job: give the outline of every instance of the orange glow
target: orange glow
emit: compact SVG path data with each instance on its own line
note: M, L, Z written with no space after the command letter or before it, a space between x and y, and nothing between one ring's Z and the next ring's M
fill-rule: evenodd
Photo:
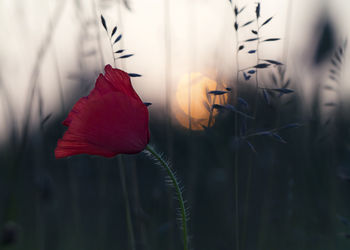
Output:
M175 102L175 116L178 122L184 127L189 128L190 120L191 117L191 130L204 130L203 126L208 127L214 125L215 117L217 110L214 110L212 116L210 124L209 124L210 111L210 107L214 104L224 104L227 100L227 95L215 96L213 95L207 96L207 91L218 90L222 90L224 86L218 86L217 82L209 78L201 73L195 72L196 73L187 74L182 77L179 82L177 88ZM190 102L190 108L188 107Z

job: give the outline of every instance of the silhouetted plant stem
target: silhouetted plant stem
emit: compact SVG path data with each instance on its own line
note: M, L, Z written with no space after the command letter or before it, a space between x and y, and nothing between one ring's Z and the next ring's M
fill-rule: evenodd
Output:
M7 109L7 115L5 121L8 121L8 125L12 127L11 132L10 142L11 144L11 151L15 153L16 152L16 148L18 141L17 131L18 125L17 127L17 122L14 116L15 113L14 108L13 101L6 86L3 82L2 78L0 73L0 90L3 100L5 100L6 105Z
M137 218L140 218L140 216L144 216L145 213L141 205L139 190L138 179L138 175L135 161L131 161L133 162L130 162L132 168L131 169L131 184L133 188L132 189L132 201L135 213ZM140 240L138 241L141 243L136 245L140 245L140 249L146 250L148 247L147 239L146 235L145 222L143 221L140 222L136 220L134 226L135 224L134 228L136 229L136 235L138 230L140 236ZM138 242L137 238L135 242ZM137 221L139 225L136 224Z
M74 232L73 239L74 237L75 248L79 248L83 242L83 239L81 227L81 220L82 222L79 203L80 192L79 187L76 176L76 172L74 166L79 164L72 164L72 160L68 160L68 168L69 184L68 182L70 192L71 192L70 198L71 200L70 201L73 217Z
M255 83L256 87L255 91L254 108L253 116L255 117L257 112L257 106L259 91L259 76L258 71L259 73L259 68L256 68L255 79L256 80ZM260 39L257 40L256 54L257 60L257 64L261 63L260 62L259 50L260 44ZM260 32L259 19L259 18L256 19L257 29L257 37L261 36L260 35L259 30Z
M29 82L28 96L26 97L25 116L24 118L22 135L20 139L19 144L16 150L16 156L11 167L9 175L11 182L9 190L10 190L9 199L4 210L5 215L4 221L11 220L16 220L17 216L16 205L17 200L16 198L19 188L18 182L19 170L21 163L22 163L25 150L27 143L30 125L33 106L33 102L37 92L38 79L40 74L40 69L43 62L46 54L51 44L53 35L62 16L63 11L67 1L61 1L56 8L52 19L53 21L48 28L45 36L40 45L34 65L31 72L31 76ZM13 108L9 106L9 108Z
M238 30L235 30L236 47L236 52L235 56L236 64L236 89L238 89L239 77L240 68L239 65L239 41ZM237 28L238 26L237 14L236 16L235 14L234 8L231 1L231 6L235 19L235 23L237 23Z
M66 111L65 110L65 106L63 90L62 81L59 67L57 58L56 51L54 49L54 45L53 47L53 56L54 64L56 72L58 87L59 95L61 106L62 112Z
M283 54L282 58L283 58L285 64L287 64L287 59L289 47L289 36L291 20L292 14L293 2L292 0L288 0L287 14L286 17L285 31L283 49Z
M30 123L31 119L33 103L34 98L37 91L38 80L40 73L40 68L42 64L44 58L51 44L53 35L56 29L58 23L61 18L64 7L66 5L66 1L61 1L56 10L52 19L53 20L50 24L45 37L42 42L32 70L30 79L28 95L26 103L26 107L23 131L19 149L20 156L17 158L21 159L25 147L27 142Z
M158 153L149 145L147 145L145 150L152 155L159 164L163 167L171 181L172 184L175 190L177 198L179 202L180 211L182 224L182 233L184 246L184 250L189 250L188 245L187 224L187 217L186 213L185 204L180 186L178 181L174 173L168 164L162 157L159 153Z
M102 47L101 43L101 39L99 29L99 24L98 19L94 19L97 21L95 21L97 37L97 43L100 56L101 69L102 68L103 70L104 64L104 60ZM97 13L97 9L95 0L91 0L92 2L94 14L95 17Z
M41 250L45 249L46 241L45 243L46 235L46 222L45 224L46 218L46 214L45 207L41 203L41 196L38 194L36 194L35 199L35 223L36 221L35 229L37 237L36 240L38 250ZM43 110L44 105L41 86L39 85L37 90L38 102L38 110L39 120L44 121ZM45 140L44 125L41 121L39 130L40 132L40 141L37 146L38 151L41 151L43 155L48 155L45 151ZM43 171L42 166L47 166L46 157L41 158L37 161L44 161L39 164L35 164L34 170L36 175L40 176Z
M166 89L165 90L166 101L165 110L167 115L168 113L167 120L166 132L167 138L167 150L170 158L171 158L172 150L172 139L171 122L171 118L172 116L170 115L171 111L171 71L172 67L171 48L171 35L170 30L171 32L170 23L170 5L169 0L165 0L164 3L164 31L165 53L165 85Z
M235 152L234 168L235 174L234 172L235 177L234 179L235 185L234 183L235 189L235 218L236 216L235 225L236 243L236 250L239 250L239 209L239 203L238 180L238 159L239 155L238 150L237 148ZM237 133L238 133L238 129L237 127L235 128L236 132ZM236 122L235 120L235 122L237 126L237 121ZM237 113L236 116L235 114L237 120Z
M166 139L166 147L168 156L172 159L173 153L173 144L172 121L171 108L172 98L171 94L172 86L171 78L172 74L172 56L171 31L170 0L165 0L163 5L164 31L164 49L165 57L164 59L165 63L164 67L165 67L164 75L165 85L165 103L166 125L165 129ZM174 249L174 229L175 228L171 227L169 235L170 236L169 243L169 250ZM169 197L169 206L172 207L173 199ZM169 210L169 218L173 217L171 209Z
M114 54L113 47L112 39L110 37L110 45L112 53L114 67L116 68L116 62L115 64L116 59ZM107 34L108 36L108 33Z
M237 148L235 151L234 168L235 174L234 172L235 177L234 179L235 185L234 183L235 195L235 218L236 216L235 224L236 246L236 250L239 250L239 203L238 198L239 200L238 183L238 163L239 151ZM238 31L235 32L236 40L236 66L237 70L236 75L236 91L235 95L237 100L238 93L239 75L239 57L238 59L239 48ZM238 118L238 114L239 113L235 112L235 137L237 138L239 137Z
M108 214L106 198L105 199L107 192L107 178L108 172L107 170L109 169L105 162L103 161L101 165L103 165L99 168L98 175L98 179L99 187L98 185L99 207L98 227L99 235L100 249L106 249L107 233L107 226Z
M243 244L242 248L245 249L246 244L247 228L248 223L249 207L249 199L251 184L250 186L252 175L252 171L253 159L251 158L249 159L250 163L249 165L248 163L248 173L246 189L245 198L244 217L243 227L242 232L242 244Z
M245 204L245 211L243 227L243 235L242 240L244 245L246 245L247 228L248 222L249 207L250 191L252 175L253 160L251 157L250 162L250 164L248 164L248 176L246 185ZM256 68L255 77L255 85L256 85L254 101L254 108L253 117L256 117L259 91L259 76L258 72L259 70L260 69ZM256 51L257 63L255 64L259 64L260 60L259 53L260 41L258 38L257 43ZM256 27L257 25L256 33L257 31L256 36L259 38L260 34L259 16L257 14L256 19ZM260 7L260 1L258 1L259 9ZM256 125L256 120L254 120L254 125Z
M238 165L239 151L240 150L236 149L234 155L234 187L235 213L234 211L235 217L235 250L239 250L240 246L240 245L239 236L240 238L239 229L239 197L238 172ZM233 7L232 1L231 3L230 1L233 13L235 20L236 29L235 27L236 52L235 56L236 68L236 81L234 89L233 87L235 97L233 101L236 101L238 96L239 74L240 70L239 65L239 50L240 52L239 45L238 25L237 14L238 16L237 10L237 6ZM234 127L234 134L237 139L239 137L238 114L239 113L235 112Z
M261 210L260 221L259 225L260 229L258 230L258 234L257 249L263 249L264 247L264 242L266 239L266 235L268 234L269 224L268 222L269 218L269 200L270 202L269 196L272 192L273 185L274 171L274 170L276 163L273 161L269 170L269 176L267 181L265 185L264 184L265 188L262 193L263 198L261 206Z
M192 81L191 72L189 73L189 77L188 94L188 119L189 117L188 124L188 128L190 132L192 130L191 115L191 95L192 85Z
M54 40L52 43L52 53L56 75L57 79L58 87L60 102L62 110L62 114L65 110L64 98L62 82L59 66L58 63L57 55L56 54ZM51 17L49 20L49 24L52 29L52 25L53 21Z
M213 102L211 103L209 103L210 108L211 106L209 113L208 126L207 124L208 129L211 125L213 118L213 113L214 109L211 107L215 104L216 100L216 95L214 95L213 100ZM217 91L217 86L216 89Z
M118 156L118 162L120 173L120 177L122 188L123 196L125 205L126 217L127 227L129 239L130 249L134 250L136 249L135 244L135 240L133 226L132 222L130 206L129 199L129 197L126 182L125 172L125 168L123 163L122 156Z
M193 140L195 124L195 120L192 120L192 116L194 113L192 112L193 102L192 95L193 85L195 85L197 80L192 73L197 72L196 61L197 49L196 45L197 37L197 10L196 5L198 1L196 0L187 1L187 16L188 34L188 43L187 52L189 56L189 61L188 67L190 75L189 74L188 97L188 108L189 124L187 136L187 143L188 155L194 156L188 158L186 162L188 169L187 174L189 189L188 195L191 206L193 210L195 210L196 204L197 189L196 189L198 177L198 164L196 160L195 155L197 155L197 149L196 145ZM188 242L184 242L184 248L188 250ZM196 217L196 214L192 215Z
M118 21L119 25L121 28L122 31L123 29L123 20L122 16L121 1L117 0L117 5L118 5L117 9L118 13L117 12L118 16ZM125 67L125 62L124 60L120 60L120 65L122 68L123 70ZM121 38L120 43L122 48L124 48L124 40L122 39ZM112 52L113 54L113 51Z
M126 182L125 169L123 162L122 156L118 156L118 162L120 173L120 178L122 186L122 190L124 199L126 215L126 220L128 233L130 249L132 250L136 250L135 240L135 236L133 226L131 213L130 204L127 186ZM107 36L108 36L110 42L110 46L113 59L113 63L115 69L116 67L116 62L114 54L112 37L109 34L107 28L105 28Z
M188 113L189 119L188 123L190 134L192 134L192 109L191 111L192 105L192 82L193 84L192 78L192 74L191 74L196 68L195 69L196 63L196 48L195 44L196 40L196 7L195 9L196 0L191 0L193 1L188 1L188 21L189 31L188 38L189 36L189 41L192 41L192 43L188 43L189 45L188 50L189 48L189 54L191 57L189 61L190 61L189 69L190 73L189 76L188 97ZM191 147L191 141L190 139L189 143L190 149Z

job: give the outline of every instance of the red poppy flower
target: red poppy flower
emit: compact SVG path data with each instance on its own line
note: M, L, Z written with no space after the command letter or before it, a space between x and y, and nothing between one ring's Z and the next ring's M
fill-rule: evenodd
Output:
M148 111L146 106L141 100L131 85L130 77L127 73L118 69L113 69L110 65L106 65L105 70L105 75L100 74L96 81L95 87L88 96L80 99L74 106L63 123L68 129L64 134L62 139L59 139L55 151L56 158L60 158L80 154L98 155L106 157L112 157L118 154L132 154L140 152L145 148L149 141L148 116Z

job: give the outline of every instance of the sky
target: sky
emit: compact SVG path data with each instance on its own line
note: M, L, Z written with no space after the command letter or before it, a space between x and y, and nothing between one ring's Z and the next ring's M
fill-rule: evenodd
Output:
M100 15L103 13L110 31L114 25L118 25L118 34L123 33L122 42L113 50L124 49L135 56L117 62L117 66L128 72L142 74L141 78L133 79L134 87L144 101L152 102L155 110L164 108L166 85L170 86L172 96L176 96L176 89L181 78L190 72L199 72L213 78L218 75L230 77L236 72L235 53L236 40L233 25L233 13L228 0L147 0L129 0L131 11L117 1L77 0L1 0L0 5L0 44L0 81L7 97L1 94L0 117L8 122L9 112L6 98L10 98L18 125L22 124L26 109L26 103L32 72L40 52L44 48L43 58L40 62L40 71L37 82L42 94L43 115L59 113L60 107L60 85L63 92L63 97L65 102L74 97L73 89L81 88L74 77L83 69L88 80L87 86L92 86L102 68L102 64L113 63L109 39L99 22ZM307 0L262 0L261 9L262 20L273 17L272 22L262 30L263 37L277 37L282 39L272 45L267 43L261 46L261 57L279 60L287 64L291 70L305 74L304 79L312 79L312 74L307 75L307 69L299 64L305 61L315 38L311 37L318 17L328 11L337 28L340 39L346 37L350 31L347 25L350 21L350 2L346 0ZM239 20L240 24L254 18L255 1L235 1L239 7L247 6ZM245 54L239 58L241 67L251 65L255 59ZM0 125L0 140L6 138L7 127L12 125L5 122ZM250 29L242 28L239 39L243 40L251 37ZM62 9L60 16L56 16L61 3ZM37 114L34 114L34 125L38 123ZM284 56L286 45L288 53ZM46 40L50 32L52 37Z

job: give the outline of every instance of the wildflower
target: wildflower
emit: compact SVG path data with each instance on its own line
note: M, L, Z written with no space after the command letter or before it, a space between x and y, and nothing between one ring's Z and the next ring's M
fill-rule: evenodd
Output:
M146 105L142 102L140 98L132 87L129 75L125 72L111 67L111 65L105 65L105 75L100 74L96 81L95 87L88 96L81 98L74 106L63 123L68 129L64 134L62 139L59 139L55 151L55 158L62 158L74 155L81 154L98 155L106 157L112 157L118 154L135 154L144 150L149 141L148 112Z

